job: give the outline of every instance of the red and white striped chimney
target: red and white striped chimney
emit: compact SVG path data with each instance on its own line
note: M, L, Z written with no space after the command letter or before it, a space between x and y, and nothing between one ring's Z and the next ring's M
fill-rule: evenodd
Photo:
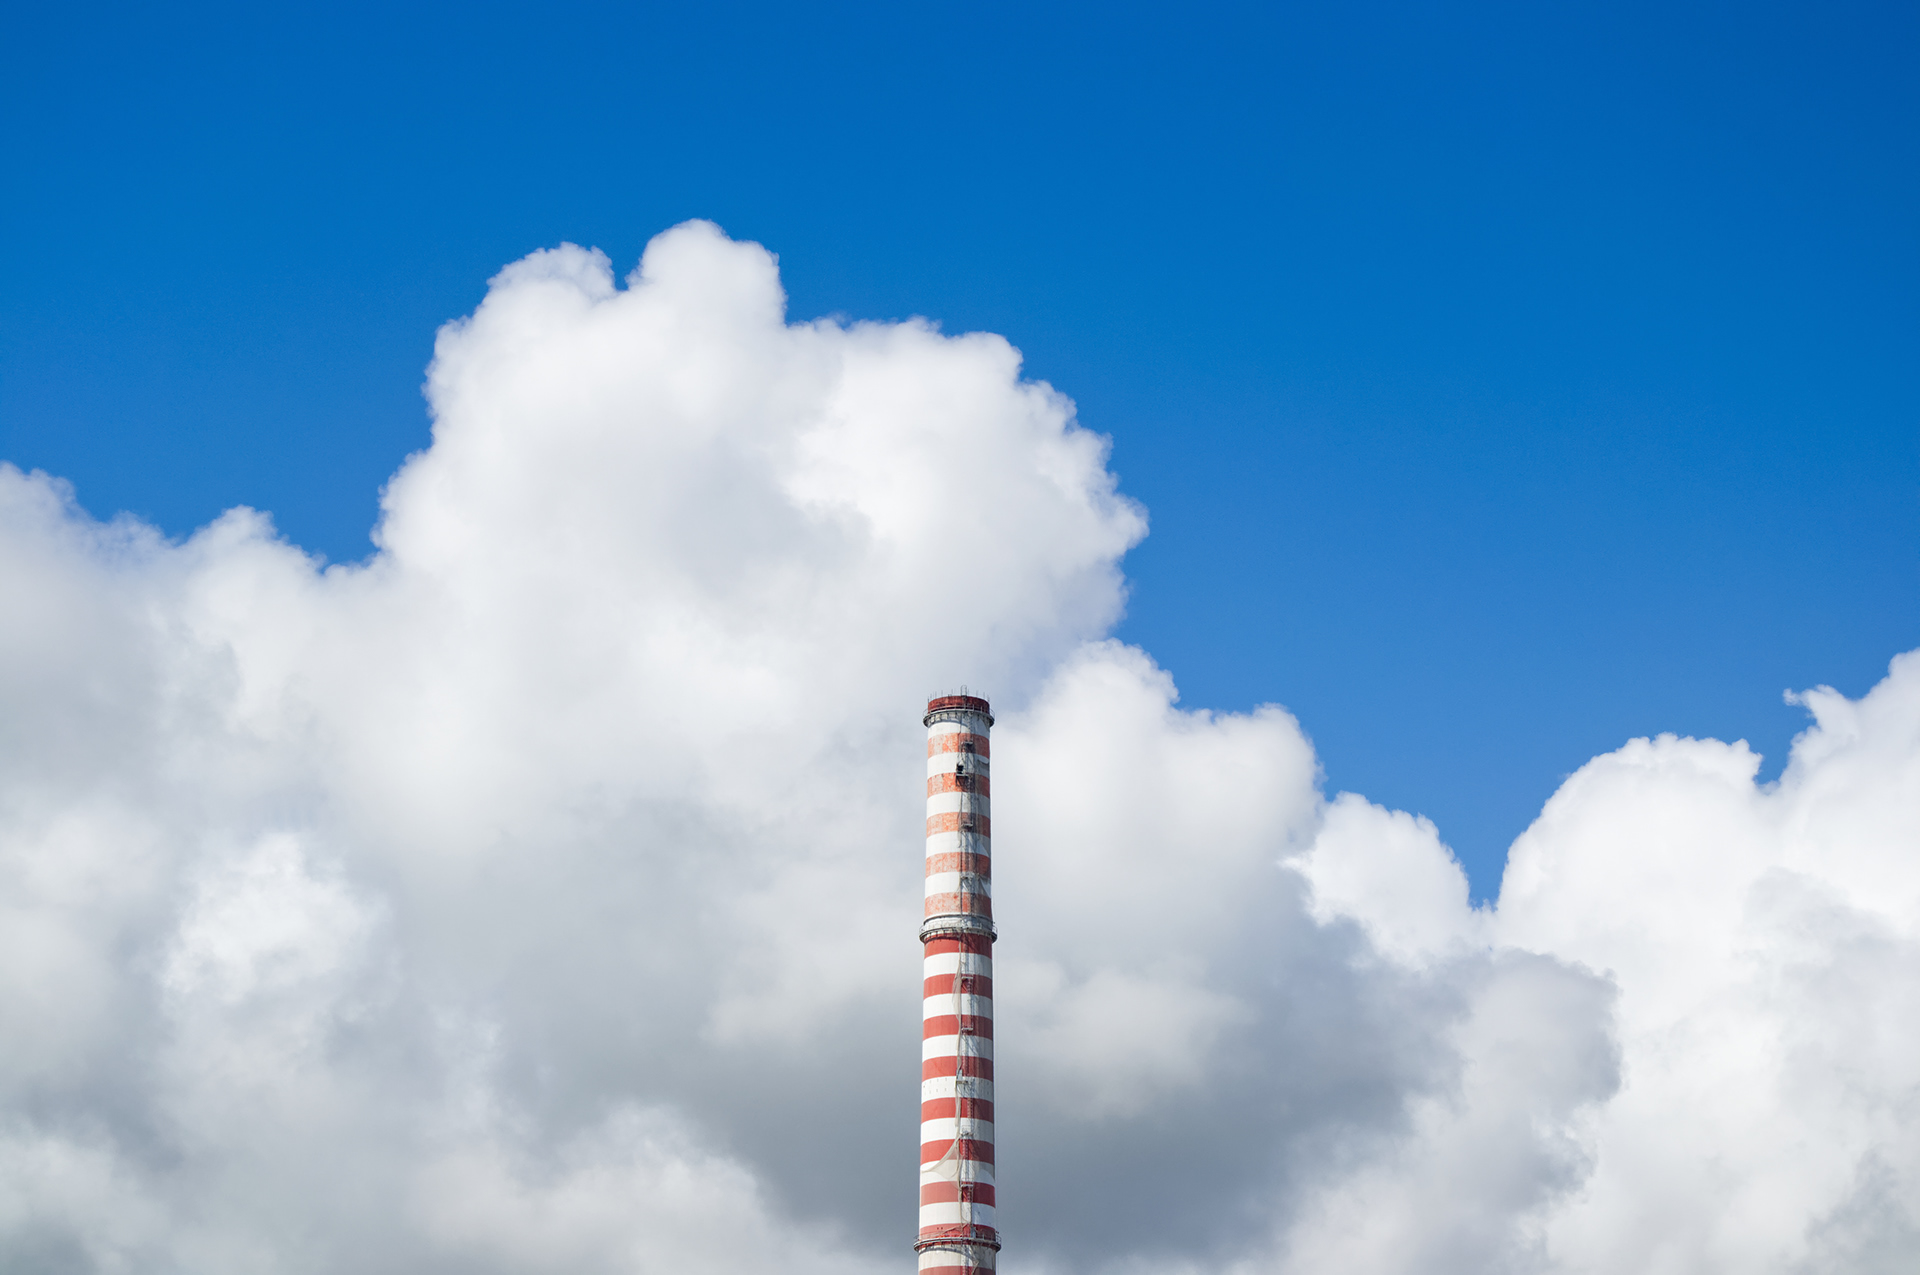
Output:
M995 936L990 901L990 712L987 700L963 694L931 698L924 721L928 731L925 910L921 933L924 951L922 1102L918 1268L920 1275L966 1275L994 1271L1000 1244L995 1224L992 948Z

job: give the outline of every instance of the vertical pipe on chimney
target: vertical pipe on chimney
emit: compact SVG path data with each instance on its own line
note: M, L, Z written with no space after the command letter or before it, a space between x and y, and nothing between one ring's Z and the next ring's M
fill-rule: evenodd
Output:
M1000 1243L995 1225L993 1057L990 779L989 731L993 723L987 700L963 694L930 699L924 723L928 730L925 911L921 932L924 954L920 1228L916 1245L919 1275L966 1275L994 1271Z

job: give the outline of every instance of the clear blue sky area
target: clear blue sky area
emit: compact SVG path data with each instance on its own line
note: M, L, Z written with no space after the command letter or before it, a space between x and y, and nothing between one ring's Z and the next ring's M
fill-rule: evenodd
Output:
M1174 671L1189 706L1289 705L1321 748L1330 785L1434 817L1484 895L1496 890L1506 848L1569 770L1634 735L1666 731L1750 739L1776 769L1802 718L1780 691L1825 682L1857 695L1920 636L1919 45L1914 5L1619 4L498 6L11 6L0 50L6 272L0 290L0 457L69 477L97 515L128 508L181 535L237 502L271 510L289 537L338 561L365 555L380 483L428 434L419 387L436 325L470 309L503 263L563 239L603 247L624 271L655 231L699 215L779 252L796 316L906 317L1004 333L1115 442L1114 467L1154 516L1123 633Z

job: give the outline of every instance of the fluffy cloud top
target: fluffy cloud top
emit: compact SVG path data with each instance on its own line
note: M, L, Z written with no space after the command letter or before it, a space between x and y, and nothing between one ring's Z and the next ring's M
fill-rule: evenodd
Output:
M1146 526L1105 467L1106 447L1000 338L910 324L788 324L773 258L695 222L658 237L623 287L602 255L564 246L503 270L475 315L442 331L429 379L435 440L393 478L370 560L324 568L241 509L176 545L133 521L93 522L57 480L0 468L0 1056L0 1266L10 1271L372 1272L883 1271L910 1261L916 1132L919 699L964 678L997 703L1001 1167L1008 1272L1897 1270L1920 1233L1920 655L1857 703L1821 690L1783 778L1763 787L1744 745L1637 740L1576 773L1515 847L1498 903L1479 912L1432 824L1321 789L1312 748L1290 715L1189 712L1146 654L1103 639L1125 600L1119 561Z

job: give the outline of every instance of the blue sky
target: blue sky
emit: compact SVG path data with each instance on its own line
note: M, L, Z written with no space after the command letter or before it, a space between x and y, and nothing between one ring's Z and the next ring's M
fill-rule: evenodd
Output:
M1915 342L1920 206L1914 11L1887 6L956 6L332 7L15 10L0 55L9 272L0 295L0 458L68 477L96 515L129 509L180 535L240 502L271 510L289 538L338 560L366 554L379 485L428 435L419 386L436 325L470 310L503 263L563 239L602 247L624 271L655 232L696 215L778 252L794 315L909 316L1003 333L1114 442L1113 468L1153 515L1122 634L1173 670L1189 706L1289 705L1319 747L1331 786L1432 816L1487 894L1506 850L1565 773L1631 736L1666 731L1749 739L1776 764L1804 717L1779 692L1825 682L1858 696L1920 635Z

